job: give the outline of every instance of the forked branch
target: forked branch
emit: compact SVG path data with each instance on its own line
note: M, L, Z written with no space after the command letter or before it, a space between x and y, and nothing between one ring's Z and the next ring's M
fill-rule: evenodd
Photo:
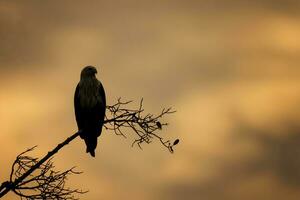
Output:
M78 136L79 132L78 131L61 143L56 146L53 150L48 152L42 159L34 158L27 155L28 153L32 151L35 147L29 149L19 154L12 165L9 181L3 182L0 186L0 198L7 194L11 190L22 199L48 199L71 200L78 199L73 195L78 194L82 194L86 192L81 190L68 188L65 184L67 177L72 174L81 174L72 168L63 172L55 171L53 162L52 161L53 156L62 148ZM162 118L166 115L176 112L170 108L164 109L158 115L148 114L144 114L143 99L141 100L137 109L133 109L125 108L133 101L126 101L124 102L119 98L116 103L110 106L107 106L106 115L104 126L107 130L112 130L116 135L120 135L126 138L127 130L131 130L135 135L136 139L133 141L132 146L136 144L141 148L142 143L150 144L153 140L157 140L172 153L175 151L173 147L179 143L179 139L177 139L173 142L164 139L158 132L164 127L168 125L168 123L163 123Z
M172 110L172 108L163 109L158 115L148 114L144 114L143 101L142 98L137 109L131 109L125 108L133 101L122 101L119 97L118 102L111 106L107 106L105 125L104 125L106 129L114 131L116 135L120 135L126 138L126 133L129 128L135 134L136 138L133 142L132 145L133 147L136 143L141 149L141 144L145 143L149 144L156 139L173 154L174 148L173 150L174 145L178 144L179 140L177 138L172 144L170 140L166 140L161 136L159 135L159 131L164 127L169 124L161 122L162 118L166 115L176 112Z

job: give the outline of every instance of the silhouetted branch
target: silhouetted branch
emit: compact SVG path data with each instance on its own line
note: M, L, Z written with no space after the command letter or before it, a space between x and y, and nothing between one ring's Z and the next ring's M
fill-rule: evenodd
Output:
M10 181L7 181L1 184L0 189L0 198L7 194L11 190L13 191L22 198L33 199L45 199L44 197L48 197L46 199L63 199L70 200L77 199L72 196L73 193L84 193L84 192L77 190L66 189L64 184L66 175L71 174L79 174L72 169L66 171L62 173L53 171L53 164L51 161L51 157L59 151L63 147L78 136L80 132L78 132L67 138L64 142L57 145L53 150L49 152L40 160L33 158L29 156L25 156L25 154L33 150L35 147L29 149L25 151L18 155L12 166L10 177ZM30 188L28 187L32 187L31 192L39 190L40 192L39 194L27 195L21 191ZM48 188L56 189L51 191L61 195L53 196L50 198ZM42 183L38 177L42 177L45 179L49 179L50 181ZM39 171L38 175L31 175L35 170ZM36 187L33 187L34 184L38 184ZM54 175L57 179L52 179ZM23 190L21 186L24 186ZM40 185L38 183L41 183Z
M33 168L36 168L35 173L30 173L27 177L17 184L14 185L13 192L19 196L26 199L61 199L72 200L76 199L73 194L82 194L86 192L76 189L70 189L65 186L65 182L68 176L72 174L78 174L82 173L74 170L74 167L70 169L63 172L55 171L54 166L52 161L52 157L43 163L39 167L35 167L38 162L38 159L25 155L30 151L34 150L35 146L18 155L14 163L13 162L10 178L11 183L23 176L26 172Z
M25 155L35 149L35 147L28 149L17 156L12 166L10 177L10 180L3 182L0 186L0 198L7 194L11 190L22 199L49 199L72 200L76 199L73 194L83 194L85 191L71 189L66 187L65 182L68 175L75 174L80 174L81 172L74 171L74 167L63 172L55 171L52 159L55 154L62 148L78 136L79 132L78 131L61 143L56 146L53 150L48 152L41 160ZM143 99L141 100L137 109L130 109L126 108L132 101L123 102L119 97L116 103L111 106L107 106L106 117L104 123L104 127L109 130L113 130L115 134L126 137L124 129L132 130L136 137L132 144L133 147L136 143L141 148L142 143L150 143L155 139L156 139L173 154L173 147L179 143L179 139L177 139L172 143L159 135L158 131L169 124L160 121L164 116L175 112L171 108L163 109L160 114L156 115L150 114L144 114L143 103Z
M171 143L170 140L165 140L161 135L160 137L158 131L162 129L163 127L168 125L168 123L163 123L160 121L165 115L174 113L175 111L172 110L172 108L163 109L160 114L156 115L150 114L144 114L143 101L142 98L137 109L131 109L125 108L133 101L121 101L120 97L117 102L111 106L107 106L106 115L105 125L104 125L106 129L114 131L116 135L120 135L126 138L125 134L124 129L131 129L136 135L136 139L133 141L132 146L136 144L141 148L141 144L144 143L150 144L154 139L156 139L173 154L173 149L174 145L178 144L179 140L175 143L175 142ZM109 116L110 118L106 117Z

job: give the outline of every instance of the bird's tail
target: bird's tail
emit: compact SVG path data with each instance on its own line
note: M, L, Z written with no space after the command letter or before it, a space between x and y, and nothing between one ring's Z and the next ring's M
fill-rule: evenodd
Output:
M91 154L92 157L95 157L95 150L88 150L88 146L86 152Z
M90 153L92 157L95 157L95 151L97 144L97 137L87 136L84 139L84 140L86 144L86 153Z

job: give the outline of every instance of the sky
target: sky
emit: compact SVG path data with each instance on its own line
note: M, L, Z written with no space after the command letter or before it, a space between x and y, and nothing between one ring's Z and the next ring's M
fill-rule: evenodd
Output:
M300 2L296 0L263 0L243 1L231 0L207 1L203 0L143 1L126 0L120 1L22 0L0 0L0 119L1 123L0 142L0 182L7 180L15 156L29 147L39 145L33 154L40 157L76 131L73 103L73 97L82 67L93 64L98 70L97 78L104 84L109 105L114 104L119 97L137 102L143 97L146 112L157 114L165 107L173 107L177 112L163 119L171 125L160 132L166 139L180 138L180 144L176 146L175 153L171 154L157 142L142 146L143 150L131 146L134 136L131 131L126 131L127 140L105 129L99 139L95 158L91 158L85 151L84 142L78 138L59 152L54 159L56 167L61 170L76 166L83 174L71 177L68 186L90 191L79 198L93 200L102 199L113 200L117 199L212 200L253 200L284 199L295 200L300 198L300 112L299 108L300 96L299 66L300 40ZM3 199L18 199L12 192Z

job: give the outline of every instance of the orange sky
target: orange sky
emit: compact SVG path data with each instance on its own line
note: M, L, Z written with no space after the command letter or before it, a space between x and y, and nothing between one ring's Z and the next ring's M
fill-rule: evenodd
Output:
M137 148L131 148L132 138L124 139L104 130L99 141L95 160L86 154L83 141L77 139L57 154L54 161L59 170L76 166L85 173L70 178L69 185L90 190L81 199L97 200L134 199L152 200L157 199L249 200L284 199L295 200L300 198L300 132L299 121L300 83L299 78L300 28L299 1L294 0L212 1L197 0L181 1L76 1L2 0L0 4L0 117L1 124L0 141L1 150L0 163L1 168L0 181L5 181L9 174L10 166L17 154L32 146L38 145L35 155L41 156L76 130L73 106L73 93L83 66L94 65L98 70L98 76L106 90L108 104L113 104L118 97L137 101L143 96L146 110L157 114L164 107L173 106L178 112L166 118L171 125L160 133L171 139L180 138L182 142L176 148L176 154L171 154L157 143L144 146L142 151ZM3 198L11 200L17 198L11 193Z

